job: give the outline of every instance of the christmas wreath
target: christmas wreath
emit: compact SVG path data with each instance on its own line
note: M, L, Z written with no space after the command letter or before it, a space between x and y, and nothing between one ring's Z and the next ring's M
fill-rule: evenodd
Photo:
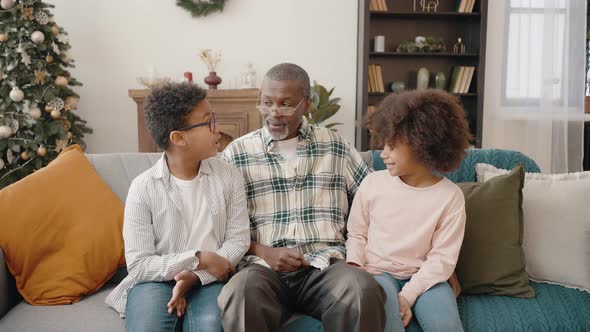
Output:
M193 17L205 16L215 11L222 11L225 4L225 0L177 0L176 2L178 6L179 6L190 12Z

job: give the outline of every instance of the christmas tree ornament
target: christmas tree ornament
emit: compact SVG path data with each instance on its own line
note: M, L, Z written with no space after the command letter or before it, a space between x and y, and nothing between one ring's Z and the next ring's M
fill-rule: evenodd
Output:
M24 161L28 161L26 160L30 159L30 157L27 151L23 151L20 155L20 158Z
M70 57L68 52L66 51L65 51L61 53L60 56L61 61L66 62L64 63L69 63L70 61Z
M61 117L61 112L59 110L55 110L55 109L50 112L52 113L50 113L52 118L56 119Z
M0 160L0 170L4 168L5 167L5 163L3 159L1 157Z
M61 52L57 44L53 43L52 44L52 48L54 52L54 53L58 54L62 53Z
M24 64L28 66L30 66L31 62L31 58L28 53L23 51L21 55L22 60L20 61Z
M51 30L54 36L60 35L59 34L59 27L57 25L53 25L51 28Z
M50 111L54 110L61 111L64 107L64 100L58 97L48 103L48 105L51 109Z
M1 126L0 127L0 139L4 139L9 137L13 134L12 130L9 126L3 125Z
M29 109L28 113L31 117L32 119L36 120L40 118L42 114L40 108L36 106L33 106L33 107Z
M44 42L45 38L44 34L40 31L34 31L31 35L31 39L34 43L39 44L43 42Z
M79 100L77 97L73 96L66 97L64 109L67 111L70 111L75 110L78 108L78 104Z
M15 119L13 119L10 126L13 134L16 134L20 128L19 121Z
M34 14L33 16L34 8L32 7L27 7L23 5L21 5L20 10L22 15L22 19L29 20L31 21L34 20Z
M35 14L35 18L40 24L45 25L49 23L49 18L47 14L45 12L41 11L37 11Z
M36 70L34 71L35 79L35 84L40 85L42 85L46 83L45 76L46 76L46 72L41 70Z
M71 132L67 132L67 139L70 140L71 140L73 135L72 134Z
M0 42L4 42L8 41L9 38L7 34L0 34Z
M37 155L41 157L42 157L46 156L47 152L47 150L44 146L40 146L37 150Z
M66 86L68 85L68 81L66 77L62 76L57 76L55 80L55 85L60 86Z
M0 3L0 7L5 10L9 10L13 8L15 6L16 2L16 0L1 0Z
M49 63L53 63L54 59L55 58L51 55L47 55L46 58L46 62Z
M24 92L20 89L17 87L13 87L9 95L10 99L14 102L19 102L23 100L24 98Z
M57 139L56 142L56 146L55 151L58 153L65 149L68 145L68 140Z

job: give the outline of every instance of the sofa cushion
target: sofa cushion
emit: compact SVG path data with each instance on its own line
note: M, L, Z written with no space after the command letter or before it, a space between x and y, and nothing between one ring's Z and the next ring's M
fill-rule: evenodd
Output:
M109 292L116 286L112 285L107 285L97 292L72 305L42 306L33 306L26 303L22 302L8 312L5 316L0 319L0 331L30 331L59 332L76 331L101 332L108 331L110 332L125 331L124 319L119 318L118 314L104 303L104 301Z
M531 278L537 281L552 282L567 286L586 290L590 292L590 204L588 204L588 194L590 194L590 172L579 172L566 174L546 174L526 173L523 191L524 234L523 243L526 260L526 268ZM486 164L477 164L478 182L484 182L509 171Z
M522 191L524 179L524 171L522 166L518 166L508 174L496 177L485 183L458 183L465 196L465 206L467 218L464 239L457 264L456 271L463 291L472 294L508 295L522 297L534 297L534 291L528 284L528 275L525 269L525 260L522 245L523 232Z
M9 270L15 278L19 292L29 303L41 305L70 304L95 291L107 281L124 261L122 230L123 218L123 205L96 173L78 146L73 146L63 152L46 167L5 188L0 191L0 209L3 215L0 221L0 245L4 252Z

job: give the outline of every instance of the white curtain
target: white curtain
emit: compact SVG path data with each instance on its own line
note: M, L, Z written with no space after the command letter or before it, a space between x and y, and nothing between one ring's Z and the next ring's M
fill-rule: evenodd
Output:
M516 150L524 153L536 161L544 173L561 173L582 171L585 79L586 0L489 0L488 7L484 106L482 144L483 148L499 148Z

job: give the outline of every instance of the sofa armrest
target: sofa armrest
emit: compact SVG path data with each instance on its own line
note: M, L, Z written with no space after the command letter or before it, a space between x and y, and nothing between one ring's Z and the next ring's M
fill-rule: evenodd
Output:
M0 247L0 318L4 316L7 312L19 302L20 302L21 298L16 288L16 284L14 278L9 271L5 263L5 257L3 252Z

